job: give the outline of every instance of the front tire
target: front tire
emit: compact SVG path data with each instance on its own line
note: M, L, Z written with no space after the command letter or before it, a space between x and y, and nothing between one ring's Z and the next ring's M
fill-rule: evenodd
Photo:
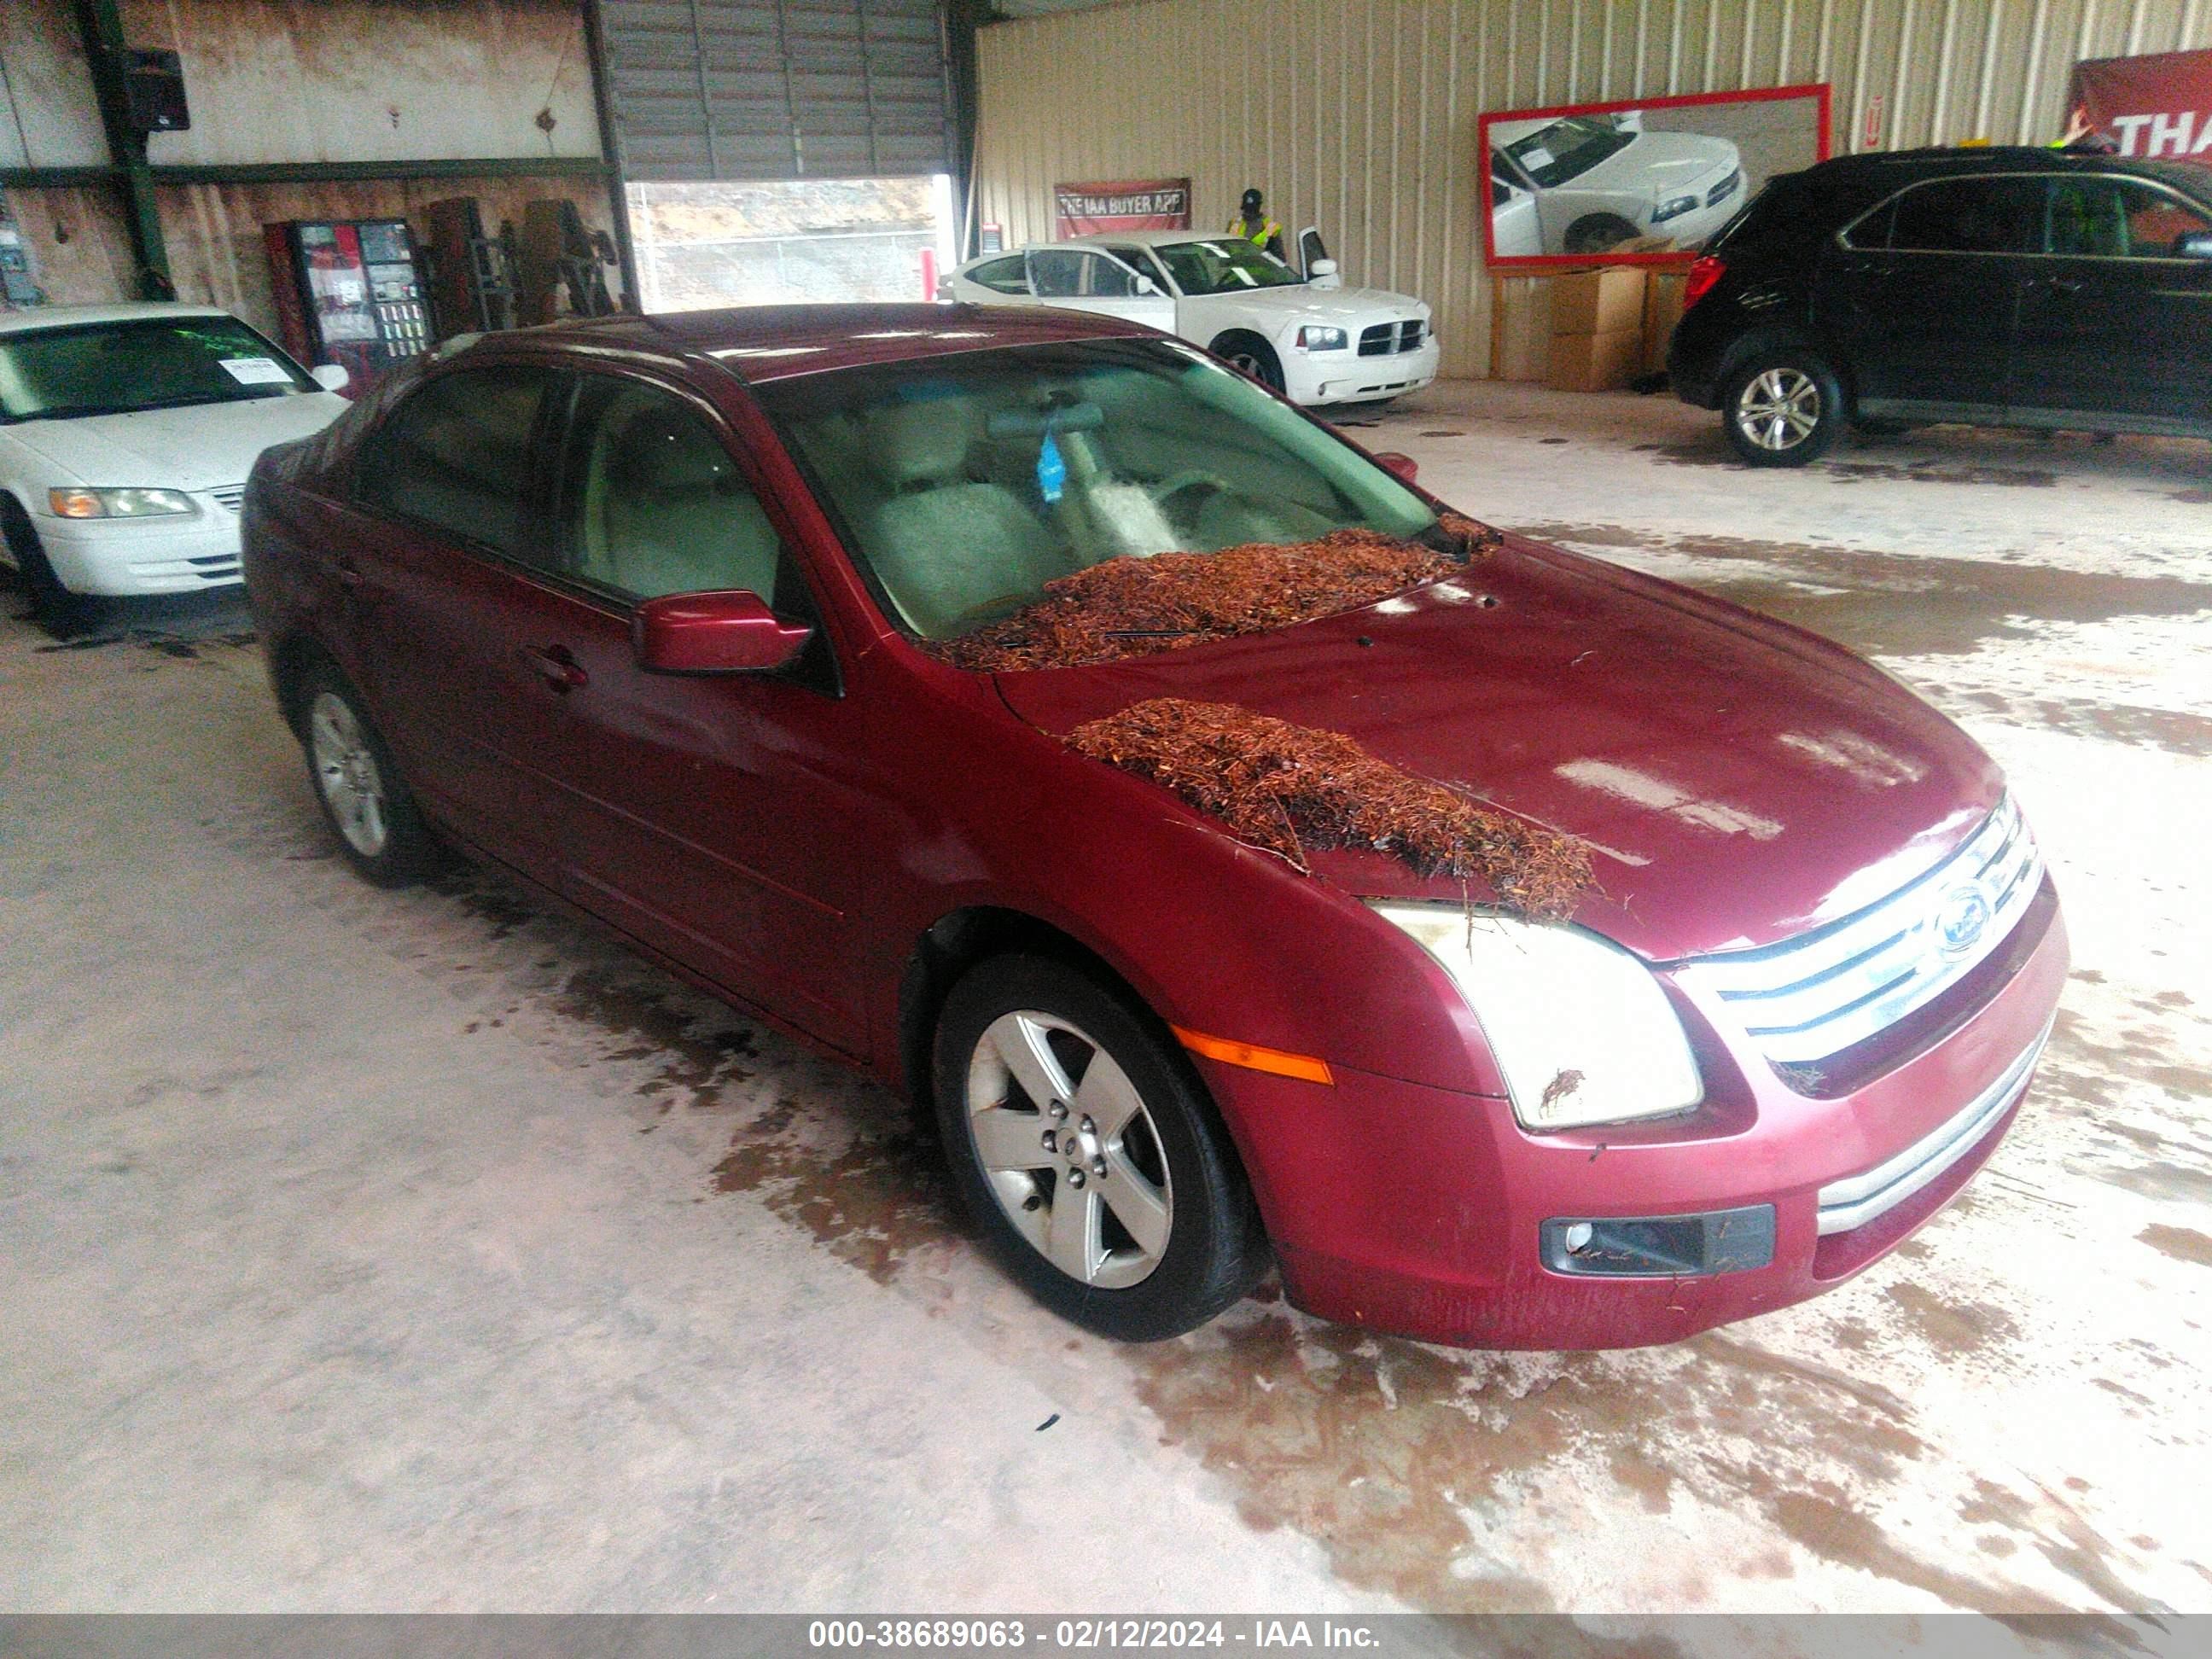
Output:
M1265 1243L1247 1187L1212 1109L1182 1057L1120 995L1073 967L1047 957L1006 956L983 962L953 986L939 1023L933 1069L939 1124L957 1187L1006 1269L1038 1299L1069 1322L1119 1340L1147 1341L1175 1337L1206 1322L1246 1293L1265 1266Z
M1765 467L1802 466L1825 455L1836 441L1844 420L1841 386L1833 369L1817 354L1803 348L1786 347L1759 354L1732 377L1724 392L1721 405L1725 433L1739 457L1751 465Z
M1639 233L1633 222L1615 215L1594 214L1575 221L1568 228L1563 239L1565 253L1577 256L1601 253L1635 239Z
M54 572L35 529L24 508L11 496L0 498L0 525L21 582L31 603L33 620L55 639L66 641L88 631L100 615L100 601L67 588Z
M1218 337L1211 348L1214 355L1279 394L1285 391L1286 382L1277 355L1266 340L1249 332L1233 331Z
M302 741L315 797L349 865L367 880L379 886L401 886L431 869L436 861L437 845L384 741L353 688L334 668L325 665L312 672L301 691Z

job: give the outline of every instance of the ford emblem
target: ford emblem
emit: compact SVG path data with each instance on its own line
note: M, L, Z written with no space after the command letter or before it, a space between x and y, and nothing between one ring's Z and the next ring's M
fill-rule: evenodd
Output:
M1990 905L1978 887L1966 886L1954 890L1944 900L1934 918L1941 950L1945 956L1957 957L1971 950L1983 936L1991 917Z

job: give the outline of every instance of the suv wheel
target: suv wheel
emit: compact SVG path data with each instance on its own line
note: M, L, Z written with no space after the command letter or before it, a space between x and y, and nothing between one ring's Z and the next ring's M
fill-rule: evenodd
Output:
M1176 1336L1208 1321L1249 1290L1267 1261L1263 1236L1241 1170L1209 1102L1181 1056L1126 1000L1066 963L1036 956L1003 956L983 962L949 993L936 1036L933 1083L944 1146L957 1186L1003 1265L1040 1301L1070 1322L1119 1340L1150 1341Z
M1844 420L1842 392L1837 377L1825 360L1809 350L1790 348L1759 355L1730 380L1721 405L1727 436L1741 459L1755 466L1802 465L1822 456L1832 447Z

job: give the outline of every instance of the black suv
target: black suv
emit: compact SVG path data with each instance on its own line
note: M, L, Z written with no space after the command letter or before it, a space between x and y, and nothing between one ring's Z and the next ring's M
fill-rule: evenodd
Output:
M2038 149L1929 149L1842 158L1777 178L1709 243L1688 276L1688 308L1671 339L1668 369L1677 396L1696 406L1720 410L1732 446L1753 465L1799 465L1826 452L1846 421L1870 433L1936 422L2212 437L2212 168Z

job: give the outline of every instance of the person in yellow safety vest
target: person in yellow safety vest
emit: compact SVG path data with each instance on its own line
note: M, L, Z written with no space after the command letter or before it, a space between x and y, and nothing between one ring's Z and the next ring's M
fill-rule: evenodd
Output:
M1227 226L1228 234L1243 238L1279 258L1285 255L1279 222L1264 214L1262 192L1255 188L1248 188L1242 196L1239 213Z

